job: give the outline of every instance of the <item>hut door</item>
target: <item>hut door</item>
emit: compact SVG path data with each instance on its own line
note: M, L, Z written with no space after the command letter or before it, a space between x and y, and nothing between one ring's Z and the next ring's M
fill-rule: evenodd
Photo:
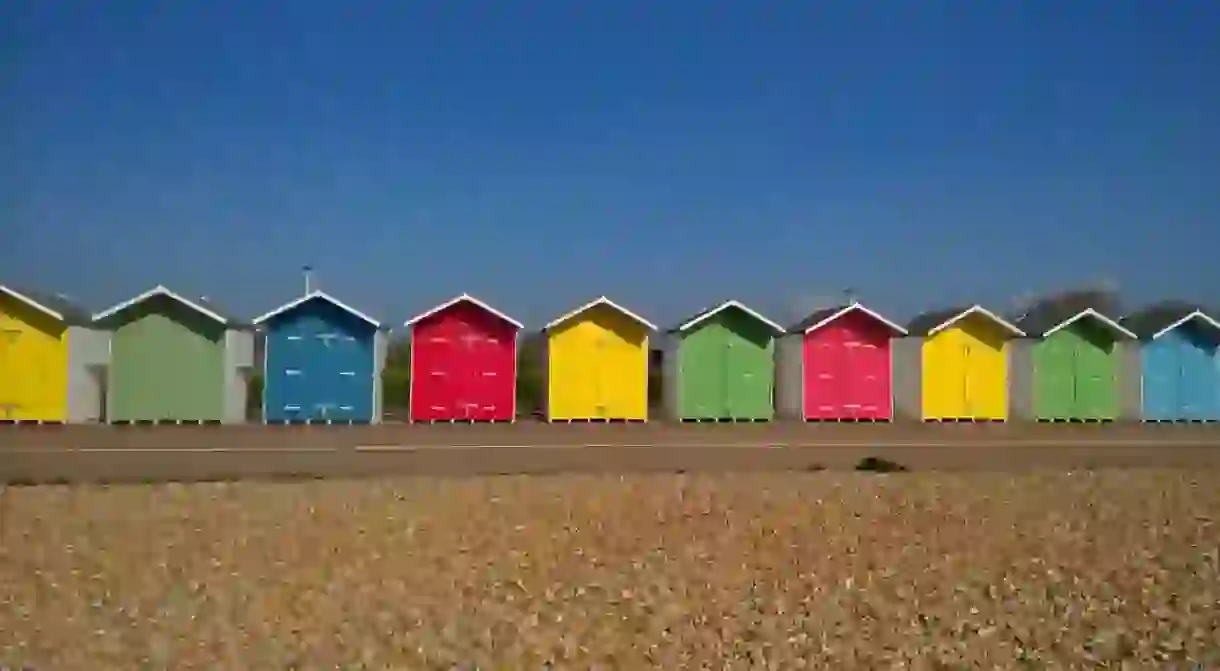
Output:
M1178 345L1173 333L1146 345L1142 354L1142 396L1144 419L1155 421L1167 421L1180 419L1179 396L1181 384L1181 366L1178 353Z
M591 368L591 372L594 397L593 418L604 419L609 416L609 402L607 385L611 383L607 378L611 375L611 371L606 370L606 363L615 364L616 360L611 335L603 330L596 336L595 346L596 352L594 359L595 364Z
M1113 419L1117 413L1117 401L1116 378L1111 351L1113 343L1100 341L1101 334L1085 333L1094 339L1082 336L1076 342L1072 350L1073 360L1071 368L1075 385L1072 410L1069 417L1084 419Z
M477 378L481 370L481 364L479 360L478 337L467 322L460 317L455 317L453 322L454 344L457 350L451 360L457 364L450 379L454 418L462 420L473 420L477 411L479 391Z
M830 327L816 334L805 337L803 411L806 420L822 420L841 419L847 393L845 351L836 329Z
M886 419L890 416L889 353L886 347L886 341L874 333L861 330L846 343L847 354L850 358L851 404L849 418L873 420Z
M961 417L972 420L1003 420L1006 416L1005 366L1003 349L982 338L970 337L966 342L966 371L963 390L965 400L965 412Z
M1069 332L1064 330L1037 344L1033 351L1035 378L1034 396L1035 412L1040 419L1061 419L1070 417L1075 407L1079 374L1075 347L1069 339Z
M336 340L339 334L328 332L320 332L315 335L318 345L318 360L325 363L311 370L314 380L305 382L310 385L311 396L314 401L312 412L312 419L326 421L338 419L340 414L339 403L334 393L341 387L340 368L337 361Z
M462 378L463 396L461 411L467 419L479 421L491 420L497 417L497 391L499 382L496 362L497 340L483 333L476 326L466 325L460 340L465 351L466 362Z
M266 420L274 422L302 420L310 417L313 400L305 376L306 363L317 360L318 356L311 356L313 344L302 333L289 332L285 333L274 333L268 337L266 348L266 371L269 379L265 381L266 388L264 394Z
M754 320L739 321L734 329L729 329L726 367L727 371L726 384L723 393L729 417L737 419L769 419L773 414L772 388L774 364L772 344L773 335L768 327Z
M417 333L412 344L412 358L417 367L412 373L411 387L412 393L410 401L412 418L416 420L435 421L449 421L457 418L455 408L459 392L455 388L456 372L453 364L456 358L453 354L453 345L448 334L438 325L433 325L435 331L423 338Z
M337 406L331 410L333 419L341 421L354 421L368 417L368 386L362 372L361 363L366 360L362 349L355 336L347 333L339 333L332 341L332 361L336 368L337 383L333 399Z
M710 324L682 338L678 351L680 360L678 376L681 386L681 413L684 419L704 420L721 418L730 401L724 387L730 355L727 332L720 331L715 324Z
M458 394L456 399L458 416L466 420L474 420L478 414L480 393L482 366L479 347L479 336L472 332L469 325L459 320L457 325L461 332L459 339L460 347L463 352L463 364L460 377L456 381L458 388Z
M1216 370L1217 337L1214 331L1194 327L1201 326L1196 323L1190 323L1178 329L1183 335L1179 361L1180 411L1182 419L1194 421L1206 421L1220 419L1220 405L1217 398L1220 393L1217 383Z
M975 351L977 346L967 340L963 345L964 351L963 356L964 364L961 378L961 400L959 406L962 410L959 419L978 419L980 410L977 406L978 404L974 396L978 385L979 368L982 363L979 359L979 353Z

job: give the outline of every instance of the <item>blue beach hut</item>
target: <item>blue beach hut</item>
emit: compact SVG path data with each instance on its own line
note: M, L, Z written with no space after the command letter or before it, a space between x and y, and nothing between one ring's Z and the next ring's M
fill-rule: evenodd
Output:
M379 422L381 415L381 376L385 355L385 332L378 321L321 291L313 291L254 320L265 336L263 407L264 421L271 423L317 422L368 423Z
M1141 341L1142 397L1142 412L1144 421L1220 422L1220 322L1195 305L1176 302L1162 302L1148 307L1124 318L1123 325L1138 335Z

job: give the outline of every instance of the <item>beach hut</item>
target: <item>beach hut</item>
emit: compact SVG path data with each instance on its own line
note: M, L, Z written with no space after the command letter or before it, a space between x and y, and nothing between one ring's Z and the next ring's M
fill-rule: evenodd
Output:
M924 313L912 320L907 327L910 336L920 338L921 416L926 421L1003 421L1009 418L1009 376L1008 345L1011 338L1025 335L1020 329L996 314L978 305L967 308L955 308Z
M227 315L205 298L189 299L161 285L94 315L94 326L110 331L111 350L107 370L107 419L111 422L239 423L245 420L247 382L253 366L253 336L248 326Z
M109 355L108 334L91 329L89 314L66 297L0 285L0 421L23 423L79 423L99 421L101 414L101 369Z
M686 421L766 421L774 418L775 338L784 331L781 326L736 300L728 300L683 320L667 331L661 360L666 369L662 379L664 406L670 419Z
M1142 414L1145 421L1168 422L1220 422L1220 356L1217 352L1220 344L1220 322L1197 305L1167 301L1140 310L1123 319L1121 323L1141 338Z
M546 412L549 421L646 421L648 416L648 390L649 334L657 328L650 322L603 296L562 315L545 326L546 339L547 387Z
M516 418L517 336L523 324L473 296L463 294L414 317L405 323L411 334L411 366L409 401L410 420L418 422L510 422Z
M805 319L789 327L780 344L779 357L780 374L779 401L784 415L808 421L891 421L894 413L894 392L892 384L892 341L908 333L905 328L857 302L816 310Z
M1019 414L1042 421L1113 421L1122 415L1122 386L1131 371L1124 370L1123 346L1136 339L1136 335L1113 319L1091 306L1075 300L1054 299L1033 305L1015 325L1029 337L1013 341L1013 404ZM1028 379L1028 384L1016 382Z
M314 290L257 318L254 323L265 334L263 404L263 420L269 423L377 423L382 415L381 375L386 355L386 334L378 321L324 292Z

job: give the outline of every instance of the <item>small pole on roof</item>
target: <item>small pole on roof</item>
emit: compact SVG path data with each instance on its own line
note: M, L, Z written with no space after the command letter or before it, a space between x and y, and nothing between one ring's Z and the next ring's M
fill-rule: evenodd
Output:
M843 290L843 294L845 303L849 305L854 303L856 299L856 295L854 287L848 287Z
M1037 296L1035 292L1031 291L1026 291L1016 296L1013 300L1013 307L1017 322L1027 317L1031 308L1036 301Z
M305 295L309 295L312 291L313 279L313 267L309 265L306 265L302 268L304 280L304 289Z

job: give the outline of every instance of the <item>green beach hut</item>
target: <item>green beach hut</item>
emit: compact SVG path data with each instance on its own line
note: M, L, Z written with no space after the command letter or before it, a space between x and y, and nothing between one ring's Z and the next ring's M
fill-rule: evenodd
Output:
M785 332L781 326L736 300L728 300L682 321L666 332L663 360L663 396L667 418L683 421L765 421L774 419L775 337Z
M1039 421L1112 421L1121 417L1123 404L1123 382L1133 371L1125 370L1124 346L1137 340L1136 335L1092 306L1072 300L1054 300L1035 305L1017 323L1027 335L1029 388L1018 392L1027 400L1029 411L1027 415Z
M253 337L249 329L221 311L205 299L187 299L161 285L93 316L94 325L110 332L110 355L106 373L106 416L110 423L237 423L245 419L247 377L253 368Z

